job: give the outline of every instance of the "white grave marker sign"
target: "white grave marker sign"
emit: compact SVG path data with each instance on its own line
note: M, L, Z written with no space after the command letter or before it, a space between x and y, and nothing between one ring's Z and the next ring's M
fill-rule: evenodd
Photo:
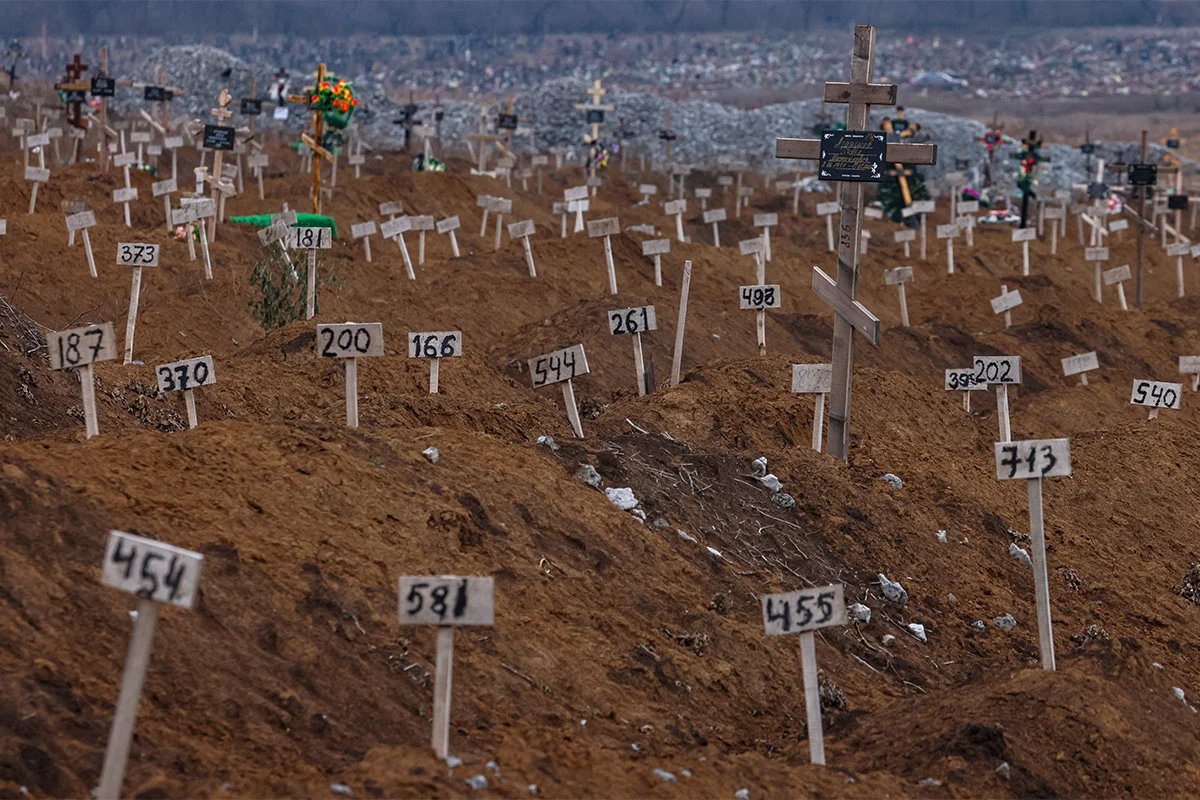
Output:
M529 359L527 363L533 387L538 388L555 383L561 383L567 414L576 438L583 438L582 428L574 395L572 379L586 374L590 371L582 343L573 346L554 351Z
M812 448L818 452L822 450L825 405L826 395L832 391L832 364L793 364L791 392L803 394L817 394L816 399L811 440Z
M462 355L462 331L416 332L409 331L408 336L408 354L410 358L425 358L430 360L430 370L429 393L434 394L439 393L440 359L448 357L458 357Z
M322 357L345 359L345 387L347 427L358 428L357 359L361 357L376 357L385 355L382 323L360 323L349 322L341 324L322 324L316 326L318 354Z

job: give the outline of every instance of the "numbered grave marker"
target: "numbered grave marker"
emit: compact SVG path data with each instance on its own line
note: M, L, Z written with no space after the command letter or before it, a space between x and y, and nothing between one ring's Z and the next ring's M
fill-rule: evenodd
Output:
M911 243L916 239L916 231L911 229L898 230L894 232L893 236L895 243L902 243L904 246L904 257L907 259L911 257Z
M572 379L590 373L582 343L548 353L527 360L528 367L534 389L554 383L562 383L562 391L567 414L574 433L577 438L583 438L583 432L574 393Z
M1038 621L1040 654L1043 670L1055 671L1055 656L1048 584L1043 513L1042 479L1048 477L1071 476L1069 444L1067 439L996 442L994 449L997 480L1026 479L1028 497L1032 556Z
M177 362L159 365L155 369L158 390L163 393L183 391L188 423L190 429L197 427L198 421L193 391L198 388L216 383L212 356L202 356Z
M1141 379L1135 379L1132 384L1130 404L1151 408L1148 415L1148 419L1157 419L1160 408L1177 409L1181 408L1182 384L1178 383L1160 382Z
M806 714L811 764L825 765L824 742L814 636L814 631L827 627L845 625L848 617L844 599L844 590L841 584L807 588L791 592L761 596L764 630L767 635L799 634L802 672L805 691Z
M661 256L670 252L670 239L657 239L655 240L647 240L642 242L642 252L644 256L654 256L655 282L656 286L662 286L662 273Z
M188 609L193 608L203 562L201 554L120 531L110 531L101 574L101 584L139 596L136 619L128 650L120 688L107 743L99 786L96 791L97 800L117 800L120 796L136 718L160 607L165 603Z
M370 237L378 233L378 228L375 221L368 221L351 225L351 235L352 239L362 239L364 246L365 259L368 263L372 263L372 256L370 244Z
M724 206L710 210L704 211L702 217L704 223L712 225L713 243L714 247L720 248L719 223L726 220L727 216Z
M654 305L637 307L607 311L610 333L616 335L633 334L633 353L636 379L639 396L644 396L651 389L646 371L641 337L642 333L657 330L657 323Z
M610 291L613 296L618 292L614 261L611 246L611 236L620 234L620 223L617 217L601 219L587 222L588 234L590 238L598 238L603 237L604 243L604 253Z
M50 368L54 370L79 369L85 421L86 439L99 435L98 419L95 401L93 364L101 361L114 360L116 356L116 343L111 322L48 333L47 346Z
M26 137L23 144L25 151L25 162L24 179L32 183L28 213L30 215L34 214L40 184L50 182L50 172L46 165L45 152L50 143L50 138L47 132ZM35 149L37 150L38 167L31 167L28 163L29 151Z
M938 239L944 239L946 242L947 264L947 274L953 274L955 270L953 244L955 239L959 234L960 230L958 224L952 224L938 225L935 232Z
M687 208L686 200L682 199L665 202L663 206L665 216L675 216L676 239L681 243L686 242L682 221L682 217Z
M360 323L348 322L341 324L320 324L316 326L318 354L322 357L343 359L345 368L346 427L358 428L358 380L357 359L361 357L376 357L385 355L382 323Z
M530 219L509 224L508 229L510 240L521 240L528 270L530 277L537 278L537 273L531 246L529 239L535 232L534 220Z
M781 308L781 293L779 285L757 284L739 287L739 308L743 310L754 310L756 314L756 329L758 352L760 356L766 355L765 320L766 309Z
M94 278L98 277L88 229L96 224L94 212L90 210L86 210L66 216L66 226L69 234L80 232L84 245L90 276Z
M417 215L411 217L411 229L418 232L418 265L423 266L425 261L425 250L426 232L435 230L435 222L433 217L428 215Z
M1180 356L1178 360L1180 374L1190 374L1192 377L1192 385L1193 391L1200 390L1200 356Z
M1019 356L974 356L972 368L976 381L989 386L994 384L997 388L997 406L999 421L1000 438L1003 443L1011 440L1008 397L1008 386L1021 384L1021 361Z
M289 249L302 249L308 251L307 262L306 311L306 319L312 319L316 312L317 274L317 249L328 249L332 247L332 230L327 227L293 227L288 230L286 245Z
M436 233L449 236L453 258L460 258L460 252L456 236L456 232L460 227L460 219L456 216L452 216L436 222Z
M512 208L512 199L494 197L489 200L488 209L496 214L494 238L494 250L499 251L502 242L503 218L505 214L511 214Z
M1001 285L1001 295L990 300L991 307L994 314L1004 314L1005 328L1011 328L1011 311L1023 302L1019 290L1008 291L1007 285Z
M438 627L437 640L432 737L432 746L438 757L444 760L449 754L449 741L454 639L454 628L460 626L494 626L494 579L490 577L429 576L401 576L399 580L399 619L401 625L432 625Z
M792 393L816 394L816 400L811 441L813 450L820 452L822 447L826 397L832 389L832 364L793 364L792 369Z
M401 253L407 276L411 280L415 280L415 272L403 233L412 230L412 217L405 216L390 219L380 225L380 233L386 239L394 239Z
M143 267L155 268L159 266L159 245L147 243L119 243L117 247L116 264L120 266L129 266L133 268L130 302L127 320L124 359L125 365L135 363L133 357L133 347L137 317L140 299L140 291Z
M1095 299L1098 303L1102 302L1103 262L1107 261L1111 255L1108 247L1087 247L1084 252L1084 261L1094 263L1094 277L1093 294ZM1180 279L1182 282L1182 272L1180 272Z
M1103 281L1105 285L1116 285L1121 309L1125 311L1129 311L1123 286L1124 282L1132 278L1132 272L1129 265L1123 265L1118 267L1103 271Z
M401 201L386 201L379 204L378 209L380 216L386 216L390 218L394 218L403 213L403 205Z
M448 357L460 357L462 353L462 331L446 331L442 332L408 332L408 353L410 358L429 358L430 364L429 393L434 394L439 393L440 359Z
M177 182L175 178L171 178L165 180L153 182L151 188L153 198L162 197L164 204L164 221L169 233L171 229L171 200L170 195L178 191Z
M712 189L708 187L696 187L693 193L695 198L700 201L702 212L708 210L708 202L712 196Z
M1087 372L1099 369L1098 357L1095 351L1073 356L1064 358L1061 362L1064 376L1068 377L1078 374L1080 378L1080 383L1083 387L1088 385Z
M884 274L886 285L897 285L902 327L909 328L909 318L906 294L906 285L913 281L913 269L907 265L886 270Z
M1022 247L1022 275L1027 276L1030 274L1030 242L1036 239L1037 233L1036 228L1019 228L1013 230L1011 236L1012 243L1021 243Z
M753 226L762 229L761 236L763 240L764 254L764 258L768 263L772 260L770 228L778 225L778 214L774 212L769 213L758 213L753 216Z
M827 245L829 252L836 252L836 247L834 234L833 215L839 213L840 209L840 205L837 201L821 202L816 205L816 214L825 218L827 238ZM906 257L908 256L906 247Z
M1167 246L1166 251L1167 256L1176 258L1177 297L1185 297L1183 258L1189 255L1190 245L1185 241Z
M965 412L970 413L970 391L987 390L988 384L983 380L977 379L975 372L971 369L945 369L945 391L963 391L963 404Z

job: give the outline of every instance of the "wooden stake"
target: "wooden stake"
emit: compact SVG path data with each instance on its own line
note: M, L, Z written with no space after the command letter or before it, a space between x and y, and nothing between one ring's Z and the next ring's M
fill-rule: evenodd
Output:
M317 254L315 249L309 249L308 254L307 285L306 290L306 319L312 319L315 315L316 294L317 280ZM356 428L356 424L350 426ZM349 377L349 368L347 374Z
M79 369L82 399L85 419L85 438L89 439L99 435L98 418L95 397L95 386L93 365L89 363Z
M439 394L440 366L440 358L436 358L429 359L430 363L429 384L429 394Z
M349 428L359 428L358 411L358 399L357 395L358 381L357 358L345 358L345 390L346 412L346 423ZM315 251L310 251L310 258L315 257Z
M1000 442L1011 442L1011 432L1009 412L1008 392L1008 388L1007 384L997 384L997 407L999 422Z
M143 267L134 267L133 269L130 301L127 319L127 324L125 336L125 343L124 364L128 365L133 363L133 346L140 296L140 290Z
M634 362L637 379L638 395L643 396L647 393L645 368L641 335L640 331L634 333L633 342L633 348Z
M1043 513L1042 478L1027 479L1032 557L1034 575L1041 659L1043 670L1052 671L1056 669L1049 596Z
M812 434L812 448L819 453L822 449L825 403L826 393L817 393L815 399L815 405Z
M572 381L569 379L562 383L562 391L568 417L576 438L584 438L580 419L573 389Z
M814 633L810 631L799 634L802 672L805 691L806 717L811 764L824 765L825 761L822 721L821 717L817 667L816 662Z
M193 429L197 427L198 423L195 399L194 394L192 389L186 389L184 392L184 398L189 429Z
M88 230L86 227L81 229L81 234L83 241L89 269L90 277L97 278L98 274L96 268Z
M684 339L690 283L693 269L691 260L685 260L683 274L681 283L675 343L672 362L671 383L672 387L678 386L680 379L681 363Z
M96 791L97 800L119 800L137 713L151 651L154 634L159 611L159 604L153 600L141 599L138 604L137 616L129 646L115 711L109 734L99 786ZM90 372L90 364L86 369Z
M432 745L434 750L439 758L445 760L448 754L450 706L451 706L453 659L454 643L454 627L439 626L437 634Z

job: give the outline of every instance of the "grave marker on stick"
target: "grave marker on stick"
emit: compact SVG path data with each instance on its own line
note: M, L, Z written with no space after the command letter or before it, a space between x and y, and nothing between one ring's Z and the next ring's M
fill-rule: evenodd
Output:
M347 428L358 428L357 359L361 357L375 357L385 355L382 323L361 323L347 322L342 324L320 324L316 326L318 354L322 357L343 359L345 368L345 391Z
M116 359L116 344L111 322L48 333L47 346L50 370L78 369L79 373L84 411L86 439L99 435L98 419L95 401L93 363Z

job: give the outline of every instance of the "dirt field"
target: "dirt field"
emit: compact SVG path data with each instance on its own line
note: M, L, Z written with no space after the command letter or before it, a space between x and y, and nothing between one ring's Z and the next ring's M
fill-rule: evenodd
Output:
M1199 555L1200 420L1195 393L1153 422L1127 402L1132 378L1177 379L1176 357L1200 352L1200 275L1187 259L1188 298L1174 299L1174 261L1149 244L1144 308L1122 313L1109 290L1097 306L1073 221L1056 257L1040 240L1027 278L1007 229L978 229L973 249L957 242L957 274L946 275L944 248L931 237L928 262L905 258L880 221L862 265L859 298L884 321L878 349L859 341L849 465L809 449L813 399L789 394L791 363L829 360L832 314L810 291L811 265L836 268L810 195L796 218L787 199L760 190L752 210L780 212L767 279L782 286L783 309L767 314L767 357L756 356L754 314L737 310L737 286L753 282L753 263L732 245L755 234L748 212L723 226L719 251L694 207L686 225L696 244L673 243L659 288L635 233L613 238L620 296L609 297L601 241L560 236L550 205L580 174L549 175L544 196L461 174L410 174L398 154L370 161L361 181L343 166L330 207L341 233L324 258L320 321L382 321L388 355L360 362L360 430L344 427L342 367L316 356L311 322L264 333L250 311L248 273L262 251L252 228L223 224L213 249L214 280L168 235L144 174L129 231L108 197L121 178L88 165L56 168L31 217L18 156L5 153L0 198L9 227L0 244L0 528L0 797L83 797L97 782L136 600L98 583L106 532L123 529L203 552L206 562L196 609L162 614L125 784L132 797L333 796L330 784L345 783L355 796L646 797L876 797L1180 797L1200 792L1198 714L1171 689L1200 697L1200 607L1175 593ZM1045 482L1048 555L1059 671L1040 670L1031 570L1008 555L1010 542L1028 548L1025 486L994 479L995 398L977 391L970 415L943 385L944 370L993 353L1021 355L1026 376L1012 403L1013 438L1070 437L1074 475ZM496 576L496 626L459 632L450 748L463 764L450 770L429 749L434 631L397 625L397 576L445 573ZM43 332L92 321L124 326L131 276L111 263L117 241L162 242L162 267L145 273L135 352L144 366L99 365L100 437L85 441L77 380L49 370L24 316ZM829 767L810 767L796 639L763 635L757 595L835 580L873 610L872 621L818 634ZM387 199L414 213L462 217L460 260L433 234L415 283L405 277L398 247L375 237L371 265L346 234ZM586 438L573 440L557 387L531 390L525 358L583 341L592 372L575 382ZM198 392L200 427L186 431L181 398L156 393L154 364L211 353L219 382ZM514 220L535 219L538 280L527 276L520 244L480 238L476 194L512 196ZM637 397L629 338L608 335L605 310L654 303L660 330L643 337L659 388ZM231 215L305 207L307 192L294 158L275 148L263 203L248 184ZM441 394L427 394L427 362L406 358L407 331L462 329L466 354L441 365ZM589 216L674 228L657 206L639 207L627 175L609 174ZM94 244L101 278L90 279L81 246L68 248L59 201L79 198L97 210ZM683 259L694 261L681 384L667 385ZM632 487L647 517L643 523L573 475L591 463L608 487ZM1085 387L1061 376L1060 358L1095 349L1101 365ZM796 503L780 509L749 474L762 455ZM912 264L907 330L883 269ZM987 304L1004 283L1025 297L1007 331ZM879 572L908 588L907 607L880 598ZM1133 231L1115 235L1112 266L1134 259ZM1004 633L991 620L1009 612L1018 626ZM906 633L910 621L926 626L925 644ZM490 786L476 792L465 781L482 773Z

